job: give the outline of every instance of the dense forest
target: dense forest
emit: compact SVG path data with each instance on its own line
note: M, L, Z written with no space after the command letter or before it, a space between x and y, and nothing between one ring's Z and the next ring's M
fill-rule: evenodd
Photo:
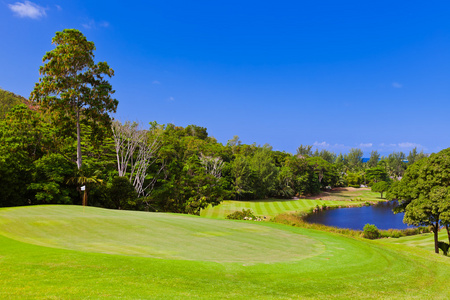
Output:
M352 149L346 154L338 154L325 150L315 150L309 145L300 145L296 154L274 151L270 145L242 144L237 135L224 146L207 133L207 129L196 125L182 127L171 124L158 124L154 122L147 125L114 120L94 126L81 120L81 143L83 166L78 170L76 153L77 143L76 132L69 127L59 125L54 116L30 104L28 100L1 89L0 93L1 107L5 109L0 121L0 185L1 193L0 206L8 206L50 203L81 204L86 193L88 205L112 208L163 211L198 214L201 208L219 203L223 199L234 199L247 200L269 198L290 198L317 194L323 189L344 186L357 187L401 178L407 166L425 155L414 149L407 156L399 151L383 157L373 150L368 161L363 162L361 149ZM86 186L85 191L81 191L80 186Z

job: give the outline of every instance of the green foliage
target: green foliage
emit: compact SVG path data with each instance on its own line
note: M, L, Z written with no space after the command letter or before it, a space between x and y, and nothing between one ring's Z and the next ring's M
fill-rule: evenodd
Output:
M429 157L418 160L408 168L400 182L395 184L389 191L389 197L401 200L401 204L396 211L405 211L404 221L405 223L418 226L431 226L434 235L435 245L435 253L439 253L438 242L438 231L440 226L448 224L448 216L450 209L450 195L449 191L450 181L450 149L446 149Z
M365 177L367 183L368 181L369 185L372 185L374 183L376 183L382 181L386 181L386 182L390 181L390 179L387 172L386 172L384 168L380 167L374 167L365 170Z
M312 148L314 146L310 145L301 145L297 148L297 152L296 154L297 156L306 157L311 157L313 155Z
M336 169L336 167L327 161L320 157L312 157L307 159L307 162L310 168L314 171L318 178L321 188L323 189L328 186L335 187L338 183L339 179L339 175Z
M252 209L242 209L242 211L236 211L226 216L226 219L240 220L249 219L255 220L257 218L251 210Z
M378 192L380 193L380 197L383 198L383 193L389 190L390 186L391 185L387 182L385 181L381 181L372 185L371 190L374 192Z
M362 167L362 161L363 153L361 149L355 148L351 148L349 152L346 156L346 159L345 159L349 169L353 172L359 171Z
M108 81L103 78L106 76L110 77L114 75L114 71L104 62L94 63L94 43L87 41L86 37L79 31L74 29L66 29L61 32L57 32L52 41L56 48L46 53L43 58L44 66L41 66L39 71L42 76L31 94L31 99L39 104L41 108L51 113L62 132L72 136L76 133L77 139L77 166L79 170L82 166L81 149L81 139L80 122L90 126L99 139L102 135L102 128L110 128L110 118L108 113L116 111L118 101L110 97L114 92Z
M369 161L368 160L367 165L370 167L368 168L373 168L377 166L378 163L380 158L380 155L377 150L376 152L375 150L373 151L371 151L371 153Z
M444 255L447 256L448 254L448 252L450 247L448 243L441 241L439 241L438 244L439 249L441 249L442 250Z
M376 239L380 237L381 235L378 229L375 225L371 224L366 224L363 229L363 234L364 238L371 239Z
M320 152L317 148L316 150L313 154L314 157L319 157L331 164L332 163L335 161L336 157L337 157L335 153L332 152L325 149L322 149Z
M28 190L32 190L35 194L35 198L31 203L36 204L52 203L56 204L68 204L72 203L71 199L71 195L73 196L74 189L65 184L73 173L75 168L73 164L68 161L60 154L49 154L33 162L34 166L33 171L33 181L28 186Z
M417 147L414 147L409 153L407 157L408 163L407 162L408 166L409 166L413 164L417 161L421 159L426 157L422 149L420 153L417 152Z
M126 177L115 177L112 181L110 186L108 190L109 199L113 205L108 207L119 209L137 209L138 204L137 197L138 196L133 186Z
M0 119L4 119L5 118L7 113L16 105L28 103L28 100L23 97L2 89L0 89Z
M360 186L363 182L363 177L361 174L354 172L347 172L346 181L347 181L349 186L352 187L359 188Z

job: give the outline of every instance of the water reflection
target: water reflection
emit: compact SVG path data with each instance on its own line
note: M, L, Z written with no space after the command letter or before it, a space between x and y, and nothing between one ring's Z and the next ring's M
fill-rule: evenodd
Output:
M375 224L380 229L401 229L412 228L403 223L403 219L404 213L393 214L392 209L398 205L397 201L390 201L388 202L381 202L375 205L369 206L332 209L321 211L309 215L305 220L310 223L317 223L335 227L355 229L356 230L362 230L365 224Z

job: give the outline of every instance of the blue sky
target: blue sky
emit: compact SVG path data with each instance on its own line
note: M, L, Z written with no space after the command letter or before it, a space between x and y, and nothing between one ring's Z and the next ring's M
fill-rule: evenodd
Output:
M39 77L38 70L45 52L52 49L51 40L55 33L66 28L79 28L96 46L96 61L108 61L116 75L111 80L119 105L116 117L122 120L136 120L146 123L155 120L159 123L173 123L180 126L194 124L208 128L208 133L224 144L236 134L243 143L271 144L275 150L294 152L300 144L307 144L337 152L346 152L353 147L361 148L367 156L373 149L385 154L395 151L409 152L415 146L429 153L449 147L450 69L450 1L177 1L16 1L0 0L0 87L28 97Z

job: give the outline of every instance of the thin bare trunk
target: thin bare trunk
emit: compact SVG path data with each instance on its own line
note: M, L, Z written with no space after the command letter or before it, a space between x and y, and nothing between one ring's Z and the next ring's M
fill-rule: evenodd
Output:
M77 166L78 170L80 170L82 165L82 161L81 144L81 138L80 119L80 114L79 109L78 107L76 112L77 124Z
M155 153L160 149L160 144L157 137L155 136L150 137L148 132L139 128L139 123L134 123L126 122L123 124L117 121L113 121L112 127L115 143L117 163L118 172L121 177L127 176L128 165L130 167L129 176L129 180L140 197L147 197L151 192L156 182L156 178L165 166L164 162L161 168L157 173L152 181L146 186L143 185L149 168L156 160ZM135 157L135 151L137 154Z

